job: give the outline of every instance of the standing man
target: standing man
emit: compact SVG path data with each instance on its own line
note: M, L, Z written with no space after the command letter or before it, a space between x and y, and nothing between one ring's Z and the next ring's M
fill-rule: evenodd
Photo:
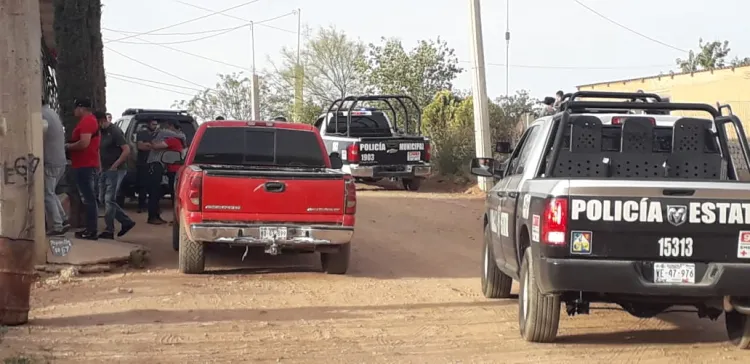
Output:
M561 104L564 97L564 94L562 90L558 90L556 93L555 101L553 105L554 109L558 111L560 110Z
M67 163L65 155L65 138L63 125L57 113L51 108L46 100L42 101L42 115L44 123L43 142L44 166L44 184L45 190L44 195L45 213L49 229L47 235L60 235L66 233L70 226L67 223L67 216L56 193L56 188L59 182L63 177Z
M101 133L100 151L102 172L101 176L102 182L101 187L105 205L105 229L98 237L104 239L114 239L114 219L121 223L121 230L116 234L119 238L132 229L136 224L123 210L117 203L117 195L121 184L127 172L126 164L130 153L130 148L121 130L110 122L111 118L101 112L95 113Z
M149 154L148 159L150 174L150 189L148 205L148 218L147 223L157 225L168 223L161 218L159 204L163 195L162 182L166 172L166 166L161 162L161 158L164 151L171 150L181 152L183 146L187 144L185 135L179 131L179 125L177 121L173 120L167 120L164 125L164 128L159 130L154 137L151 144L151 151Z
M141 213L147 209L147 196L149 192L149 184L150 174L147 160L151 149L151 142L159 125L157 120L151 120L147 125L147 127L137 133L136 140L138 152L137 157L136 185L138 194L138 208L137 212Z
M65 149L70 152L71 166L75 176L76 184L85 208L85 229L75 233L75 237L81 239L98 240L97 229L98 211L95 190L96 177L100 169L100 135L98 122L91 111L92 105L91 101L87 99L75 100L74 114L80 120L72 132L71 142L64 145Z

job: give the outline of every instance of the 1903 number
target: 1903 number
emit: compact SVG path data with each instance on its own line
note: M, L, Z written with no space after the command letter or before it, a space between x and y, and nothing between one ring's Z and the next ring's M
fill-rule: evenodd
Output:
M658 240L659 248L659 255L662 257L691 257L693 254L693 239L689 237L685 238L669 237L663 237Z
M375 155L370 153L366 154L361 154L361 160L364 161L374 161L375 159Z

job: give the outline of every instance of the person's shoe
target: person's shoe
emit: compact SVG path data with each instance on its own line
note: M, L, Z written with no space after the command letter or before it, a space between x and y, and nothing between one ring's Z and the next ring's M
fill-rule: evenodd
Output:
M98 240L98 237L96 232L92 232L84 230L75 233L75 238L89 240Z
M48 231L47 231L46 235L49 236L55 236L64 235L66 231L65 231L64 227L63 229L59 229L55 230L55 229Z
M151 218L147 220L148 225L149 224L156 225L163 225L165 222L159 218Z
M114 233L112 232L105 232L107 231L100 233L97 238L104 239L114 240Z
M168 222L160 217L158 219L161 223L162 224L167 224Z
M145 208L141 208L139 207L136 211L136 213L140 214L144 212L146 210Z
M136 223L134 222L129 223L131 224L123 224L121 229L118 233L117 236L120 237L124 236L126 234L135 227Z

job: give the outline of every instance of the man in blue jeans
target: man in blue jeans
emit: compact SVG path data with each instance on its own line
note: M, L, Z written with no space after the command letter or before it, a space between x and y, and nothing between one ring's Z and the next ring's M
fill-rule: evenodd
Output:
M118 191L127 172L127 161L131 150L120 128L111 123L110 119L103 111L95 113L101 132L100 153L102 170L100 192L104 196L105 212L105 229L98 237L102 239L114 239L114 221L117 220L121 225L121 230L116 234L119 238L132 229L136 224L123 210L116 202Z
M64 175L67 163L64 146L65 142L64 127L57 113L51 108L46 100L42 100L43 134L44 172L44 183L45 191L44 196L45 214L48 226L47 235L60 235L65 233L71 227L67 222L67 216L56 193L56 187Z
M101 169L99 149L100 145L100 135L99 126L96 119L92 113L92 102L87 99L80 99L75 101L74 115L79 118L79 122L73 130L70 142L65 144L65 149L69 152L72 168L80 195L85 208L85 229L74 234L77 239L98 240L97 228L98 214L95 192L96 174Z

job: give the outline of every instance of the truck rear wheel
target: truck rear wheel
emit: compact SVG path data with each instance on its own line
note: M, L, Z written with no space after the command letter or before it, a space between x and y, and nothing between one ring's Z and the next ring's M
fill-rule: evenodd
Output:
M729 341L740 349L746 349L750 348L750 317L735 311L725 313L725 325Z
M534 264L530 247L525 250L521 268L519 299L519 325L521 336L528 342L546 343L554 341L557 335L560 317L560 313L561 301L559 296L551 295L545 295L540 292L536 280L534 269Z
M187 274L199 274L204 272L205 268L204 244L201 242L196 242L189 239L185 230L184 227L179 227L179 253L178 251L179 272Z
M421 186L422 180L422 178L405 178L401 181L405 190L410 191L418 191Z
M334 253L321 253L321 263L323 271L328 274L336 274L341 275L346 273L348 269L350 257L350 251L351 247L349 242L341 245L339 251Z
M174 221L172 227L172 246L174 250L175 251L179 251L180 239L181 232L180 231L180 226L178 223L178 221Z
M509 298L512 285L512 279L501 271L498 267L491 246L491 231L488 223L484 230L483 268L481 282L483 295L487 298Z

